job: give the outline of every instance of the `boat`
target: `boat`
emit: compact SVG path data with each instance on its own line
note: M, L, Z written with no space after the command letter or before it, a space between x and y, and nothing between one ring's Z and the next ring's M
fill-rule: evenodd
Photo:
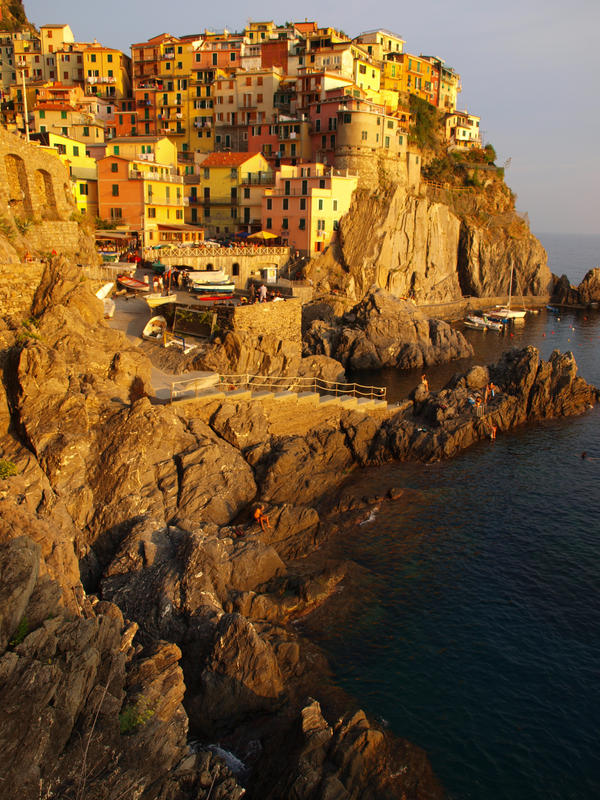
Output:
M178 300L176 294L162 295L158 293L150 293L144 298L151 309L153 309L161 305L170 303L174 303Z
M149 284L127 275L117 275L117 281L121 286L129 291L138 292L149 292Z
M191 291L202 295L207 294L233 294L236 286L222 270L217 271L202 270L188 272L188 284Z
M503 323L490 319L487 314L483 314L479 315L470 315L466 318L465 323L467 327L471 327L474 329L483 329L494 330L499 332L503 330Z
M547 304L546 307L547 311L551 312L552 313L560 313L560 309L559 309L556 307L549 304Z
M199 284L193 283L190 287L191 292L202 295L208 295L213 297L219 295L225 295L229 296L233 294L235 289L235 284L232 282L223 282L225 283L213 284Z
M198 301L207 303L211 302L230 301L235 301L235 299L231 293L227 294L207 294L196 297L197 302Z
M513 321L524 320L526 314L526 310L517 310L511 309L512 291L514 268L514 264L512 263L509 287L508 302L506 306L496 306L494 311L488 312L488 318L502 322L509 322Z
M96 293L96 297L101 300L102 300L104 308L104 319L112 319L116 309L115 301L110 298L109 296L114 287L114 282L108 282L101 287Z
M488 327L484 321L483 318L472 315L467 317L464 321L464 325L469 328L477 330L486 331L488 330Z
M154 274L159 275L163 275L166 270L166 265L159 261L154 261L156 262L151 262L151 268Z
M157 315L151 318L145 326L142 333L142 338L150 340L161 340L167 328L167 322L164 316Z

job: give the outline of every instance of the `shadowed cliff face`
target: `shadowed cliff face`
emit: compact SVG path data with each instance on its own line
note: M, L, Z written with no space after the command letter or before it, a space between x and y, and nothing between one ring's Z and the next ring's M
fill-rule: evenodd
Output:
M360 301L372 286L385 289L398 297L411 297L421 304L455 301L465 294L477 296L508 295L511 267L515 268L515 285L522 294L545 294L550 292L552 277L547 265L545 251L504 196L496 209L490 199L477 203L477 197L452 199L456 212L447 203L407 194L402 186L390 191L374 193L363 190L356 193L349 213L341 220L338 240L319 258L310 263L307 271L316 286L337 289L352 299Z

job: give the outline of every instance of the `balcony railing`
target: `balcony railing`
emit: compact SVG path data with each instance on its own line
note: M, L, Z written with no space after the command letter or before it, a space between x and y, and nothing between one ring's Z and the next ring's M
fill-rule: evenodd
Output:
M146 204L157 206L189 206L189 198L185 197L175 198L157 198L153 195L149 194L146 200Z
M275 184L275 173L273 172L266 173L248 174L242 177L241 184L245 186L264 186L262 185L271 186Z
M156 171L150 170L139 170L131 169L128 174L129 179L150 180L154 180L179 184L183 184L183 177L174 175L166 175Z

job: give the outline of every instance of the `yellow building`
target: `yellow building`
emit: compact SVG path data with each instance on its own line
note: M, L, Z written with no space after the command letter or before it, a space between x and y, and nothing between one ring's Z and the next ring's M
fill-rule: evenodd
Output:
M480 117L464 112L456 111L446 116L446 140L448 144L448 150L459 149L469 149L478 148L482 146L480 134Z
M364 46L369 54L378 59L382 59L389 54L402 54L405 41L400 36L385 29L379 29L364 32L355 37L353 41Z
M101 46L97 44L83 46L83 67L85 79L86 93L92 94L109 99L122 99L131 95L131 62L128 56L118 50Z
M409 54L403 54L394 57L394 62L401 67L400 71L401 83L399 91L407 92L417 96L435 105L433 78L433 73L434 65L424 58Z
M174 144L166 137L121 137L111 141L107 148L105 157L98 161L99 201L99 215L103 218L118 222L133 231L141 232L144 245L150 245L172 241L190 241L201 236L197 230L192 230L185 225L184 210L188 203L184 186L184 178L177 173L177 152Z
M47 132L32 134L32 139L39 142L45 148L57 153L59 157L69 172L73 193L78 210L94 218L98 217L98 173L96 160L86 155L85 148L79 141L54 133Z
M361 52L361 48L354 47L354 73L353 78L354 82L359 88L365 92L366 97L374 102L380 102L381 72L379 64L366 53Z
M66 103L47 101L37 102L33 109L33 130L42 133L53 133L74 139L88 146L98 145L104 143L105 126L103 122L97 119L95 115Z
M252 201L251 197L243 198L245 188L249 188L251 174L265 173L269 171L268 163L261 153L217 152L209 155L201 161L196 197L191 202L202 210L202 218L197 220L211 236L235 233L241 221L244 225L244 212L239 209L244 208L243 199ZM246 204L248 208L252 211L251 204Z

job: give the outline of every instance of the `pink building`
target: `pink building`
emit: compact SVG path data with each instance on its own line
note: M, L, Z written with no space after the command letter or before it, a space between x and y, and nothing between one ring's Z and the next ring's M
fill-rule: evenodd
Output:
M274 188L266 190L262 202L262 228L281 237L283 243L310 257L324 250L329 244L337 231L340 218L348 211L357 182L357 176L337 171L320 163L311 163L295 166L283 165L277 174Z

